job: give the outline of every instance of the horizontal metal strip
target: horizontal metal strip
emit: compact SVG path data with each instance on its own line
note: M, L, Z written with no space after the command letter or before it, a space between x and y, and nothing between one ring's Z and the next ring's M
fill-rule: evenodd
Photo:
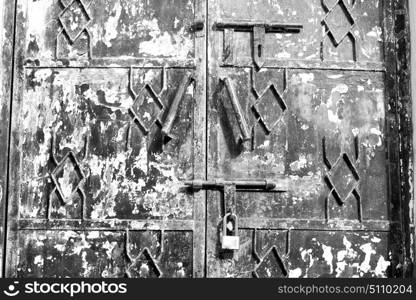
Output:
M274 22L270 23L264 23L249 21L227 21L225 22L219 22L214 24L214 27L216 30L233 29L236 31L253 31L253 27L264 27L266 33L296 33L300 32L303 28L303 24L293 23L278 23Z
M24 67L27 68L106 68L110 69L119 68L127 68L134 67L148 69L161 67L170 68L187 68L192 69L196 68L196 64L194 59L181 60L167 59L154 59L136 58L116 59L118 58L110 59L102 59L94 58L89 60L83 61L65 61L59 60L52 62L47 65L39 64L35 61L29 59L25 60Z
M120 231L128 229L131 230L163 230L186 231L193 231L198 227L203 228L205 222L201 222L197 226L193 220L105 220L101 221L61 220L41 220L23 219L18 221L18 226L19 230L73 230L78 231L82 230L95 231ZM239 218L239 228L244 229L297 230L320 231L379 231L388 232L393 223L388 221L376 220L366 220L362 222L351 220L334 220L288 219L260 218Z
M193 231L195 227L195 223L194 220L104 220L100 221L84 220L44 220L22 219L17 221L19 230L65 230L84 231L82 230L91 231L120 231L128 229L131 230L161 230L184 231Z
M263 67L264 69L271 68L301 69L304 70L322 70L345 71L370 72L387 72L384 63L359 64L351 65L351 63L345 62L326 62L316 61L288 60L284 61L280 60L267 60ZM147 63L119 61L115 60L112 64L101 64L92 62L85 64L80 64L74 63L67 66L58 64L54 65L32 65L26 64L23 68L30 69L111 69L126 69L131 67L139 69L147 69L162 68L163 65L166 69L195 69L198 67L193 63L175 64L164 64L166 61ZM237 60L237 61L232 64L221 64L221 68L251 68L253 67L251 58Z
M323 62L319 60L289 60L267 59L261 69L274 68L299 69L312 70L322 70L345 71L370 72L385 72L386 70L385 64L383 62L369 63L353 63L349 62L327 61ZM220 67L227 68L252 68L253 66L252 58L246 57L248 58L243 58L237 59L231 64L222 63Z
M244 229L261 229L282 230L286 230L290 229L294 230L329 231L378 231L389 232L392 222L379 220L366 220L362 222L351 220L328 220L330 221L313 219L285 219L263 218L239 218L239 228Z

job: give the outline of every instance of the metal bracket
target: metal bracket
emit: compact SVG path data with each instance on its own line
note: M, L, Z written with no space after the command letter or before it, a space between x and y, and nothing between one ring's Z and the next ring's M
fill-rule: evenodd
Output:
M216 22L213 29L224 31L224 51L223 49L224 56L223 60L226 65L232 65L234 60L234 40L233 36L235 31L244 32L253 32L253 60L258 69L261 69L265 63L264 47L265 41L265 33L299 33L303 28L303 24L287 23L289 24L281 23L270 23L248 22Z
M266 180L258 181L240 180L232 181L214 180L212 181L198 180L184 182L185 186L192 189L193 191L210 190L219 190L223 192L224 198L224 206L222 224L223 228L222 233L222 248L226 250L239 250L238 223L238 217L236 213L237 207L236 202L236 194L237 190L244 191L274 192L283 192L283 190L279 190L278 186L276 183ZM227 222L228 218L234 219L234 225L233 229L234 235L230 237L227 233Z
M240 131L240 139L243 143L247 141L250 141L251 139L250 131L243 113L243 111L240 104L235 91L232 85L231 81L229 77L225 77L220 79L224 84L226 88L230 98L235 117L237 121Z
M165 120L164 124L162 128L162 134L166 137L172 139L173 137L171 133L174 123L175 119L177 116L179 107L182 100L186 93L186 91L189 86L194 80L194 78L192 77L190 72L187 72L183 78L180 84L179 88L173 101L169 109L168 114Z
M202 31L204 29L205 25L205 21L203 20L195 20L193 24L191 26L191 31L193 32Z
M190 33L194 34L196 38L200 38L205 36L205 20L202 20L196 19L190 27L189 32L190 30Z
M278 183L267 180L252 181L248 180L237 180L233 181L215 180L211 181L201 180L185 181L184 184L186 188L190 189L195 192L203 190L218 190L224 192L225 210L224 208L225 213L229 212L234 214L236 205L236 199L235 195L237 191L265 192L283 193L289 190L288 178L282 178Z

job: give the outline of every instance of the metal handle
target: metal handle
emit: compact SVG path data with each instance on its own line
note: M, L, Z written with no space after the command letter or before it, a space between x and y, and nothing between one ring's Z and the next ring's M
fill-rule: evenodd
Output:
M190 72L186 72L180 84L179 88L173 101L169 109L169 111L162 128L162 134L167 137L172 138L171 133L175 119L177 115L180 103L184 96L187 88L192 82L194 80Z
M240 130L240 137L243 143L244 142L251 140L251 137L246 120L243 114L243 111L240 104L234 89L232 85L231 80L227 77L225 77L220 80L224 83L229 95L234 113L235 116Z

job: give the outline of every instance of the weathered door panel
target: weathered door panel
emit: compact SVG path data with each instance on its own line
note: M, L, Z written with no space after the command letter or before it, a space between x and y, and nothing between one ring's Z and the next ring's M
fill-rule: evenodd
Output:
M8 275L27 277L183 277L202 276L204 263L204 193L188 194L181 187L184 180L192 178L202 179L205 174L205 155L204 38L193 30L194 19L204 19L205 5L199 1L178 0L172 1L56 1L32 1L20 0L18 8L20 45L18 58L21 75L19 79L20 96L13 101L13 160L16 164L12 177L13 186L8 254Z
M208 277L319 277L388 276L390 254L396 242L390 238L391 223L398 221L390 212L390 184L397 184L396 177L390 178L392 165L399 163L390 155L386 137L392 133L394 114L390 107L391 95L386 86L390 77L385 60L386 37L383 33L389 25L391 1L234 1L219 0L210 2L210 22L209 67L210 93L208 117L208 180L222 180L268 181L277 185L273 191L239 189L232 195L220 191L208 193L207 261ZM233 252L221 249L222 216L231 209L239 219L240 250Z

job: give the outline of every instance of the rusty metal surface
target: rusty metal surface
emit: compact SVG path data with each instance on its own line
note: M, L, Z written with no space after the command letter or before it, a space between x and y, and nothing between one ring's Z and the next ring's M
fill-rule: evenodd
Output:
M394 53L397 31L397 25L406 26L406 21L396 22L395 32L389 19L398 12L400 3L392 1L295 1L232 1L218 0L209 2L211 35L209 80L212 97L209 101L208 121L209 125L208 180L223 178L228 180L265 179L278 182L284 177L288 187L286 193L237 191L236 213L240 218L240 251L231 256L221 250L218 240L223 212L221 193L209 191L208 206L207 277L364 277L408 276L411 268L410 251L402 249L411 233L402 232L411 222L408 216L410 188L406 182L404 189L398 190L405 175L398 168L401 164L398 156L403 146L410 151L407 140L397 139L400 114L396 103L404 97L393 93L398 91L395 69L403 71L397 64L403 65L407 60ZM279 23L280 34L265 30L264 19L268 24ZM405 174L408 170L410 157L407 153L403 158ZM304 24L295 32L289 32L296 23ZM226 89L222 83L222 78L228 78ZM215 24L233 24L226 28ZM409 115L405 115L402 122L408 122ZM402 82L406 82L406 74L402 74ZM259 238L258 229L264 230ZM239 102L238 110L233 103ZM287 31L282 30L287 23ZM406 53L406 47L400 53Z
M395 26L394 31L396 34L396 50L394 51L396 60L396 67L397 73L395 74L396 90L396 99L399 100L397 110L400 129L400 166L401 188L400 193L401 197L400 201L401 225L400 231L403 237L402 245L403 253L404 276L410 277L414 268L415 254L413 251L415 243L415 231L414 227L415 221L415 216L411 216L414 205L414 200L412 191L413 171L413 165L412 156L414 151L412 145L413 141L412 122L411 116L412 114L412 103L410 83L410 53L409 14L408 10L409 6L408 2L404 1L396 1L395 5L394 22Z
M136 277L203 277L204 236L203 219L204 193L183 193L180 183L190 178L204 179L204 101L204 73L205 39L193 30L194 20L204 18L204 3L185 0L163 1L60 1L56 0L38 1L18 0L18 16L19 82L15 84L22 91L14 99L12 150L16 168L12 170L12 182L10 214L16 217L9 221L7 276Z
M410 237L411 173L410 99L408 95L408 45L405 0L279 0L173 0L169 1L119 0L17 0L16 50L11 128L11 158L0 156L0 165L10 162L6 265L7 277L295 277L393 277L410 276L413 260ZM230 211L238 220L239 251L223 250L221 244L224 215ZM2 102L1 136L9 124L8 102Z

